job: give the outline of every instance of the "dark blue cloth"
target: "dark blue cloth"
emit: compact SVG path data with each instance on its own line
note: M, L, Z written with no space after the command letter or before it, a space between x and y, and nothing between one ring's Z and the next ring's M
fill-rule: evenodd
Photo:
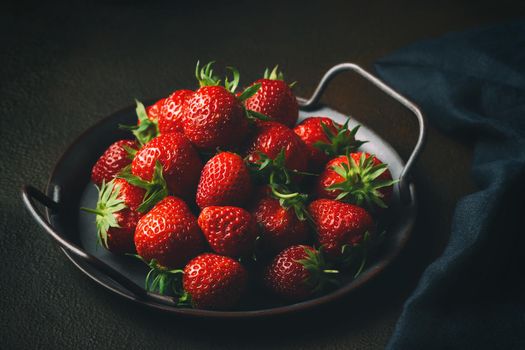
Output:
M448 134L472 143L474 148L472 177L479 190L459 200L455 210L449 243L442 255L426 269L416 289L407 301L387 349L525 349L525 110L525 21L505 24L459 33L452 33L437 39L420 42L398 51L379 61L375 68L381 78L419 105L431 124Z

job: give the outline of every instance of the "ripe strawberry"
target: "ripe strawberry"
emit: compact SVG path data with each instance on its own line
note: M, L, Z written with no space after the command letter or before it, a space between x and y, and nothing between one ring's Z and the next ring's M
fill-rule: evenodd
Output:
M96 162L92 169L91 178L92 182L98 186L101 186L103 182L108 182L117 176L120 171L128 165L131 164L133 156L130 154L130 150L137 150L139 146L136 141L130 140L121 140L110 145L100 158Z
M168 188L175 195L193 201L197 184L202 167L202 163L197 152L193 147L189 140L181 133L176 132L161 135L151 140L140 149L135 156L132 163L131 172L134 176L140 179L144 182L143 187L149 189L148 197L156 192L163 192L165 197ZM161 165L162 169L161 173L155 171L157 162ZM132 181L128 176L128 181ZM132 183L138 185L140 183Z
M395 183L387 166L374 156L363 152L352 153L348 156L340 156L331 160L326 166L324 171L319 177L316 190L318 197L340 200L361 206L365 206L371 210L377 207L386 208L391 198L393 184Z
M239 72L232 68L234 78L232 82L225 80L225 87L219 86L220 82L213 74L211 66L214 62L210 62L201 71L197 62L196 76L201 87L188 99L185 109L184 120L184 132L196 147L203 150L213 150L217 148L230 149L240 145L248 131L248 118L261 118L260 114L246 110L242 102L256 92L260 85L256 85L247 89L237 97L234 93L239 81Z
M184 110L187 100L193 95L193 91L189 90L177 90L164 100L164 103L161 105L158 116L158 127L161 134L174 132L176 131L183 132L184 116ZM150 115L149 110L147 115Z
M298 104L296 98L290 88L283 80L283 73L277 72L278 66L276 66L270 74L267 68L263 79L258 80L253 84L260 84L261 86L257 93L245 101L246 108L265 115L274 121L279 122L291 128L296 124L298 117Z
M99 243L112 252L121 254L128 253L132 253L135 251L134 240L135 229L142 214L137 210L143 199L145 192L143 189L129 184L125 179L117 178L107 183L103 182L100 188L97 187L99 192L97 204L95 209L85 208L80 209L96 215L96 222L98 238Z
M243 209L238 207L228 206L210 206L203 209L198 218L198 224L207 240L212 250L219 254L229 256L235 258L246 256L253 252L254 247L257 236L256 224L250 213Z
M374 224L372 218L365 209L355 205L328 199L319 199L314 201L309 205L308 210L316 229L318 242L322 245L324 253L331 258L336 258L341 257L344 246L353 246L359 244L364 238L366 232L372 233L374 229Z
M217 205L227 205L242 206L250 198L252 190L252 183L248 169L245 164L243 159L238 155L230 152L221 152L210 159L205 165L201 174L197 189L196 198L196 202L201 209L208 206Z
M315 171L319 170L333 157L354 151L365 142L356 140L355 136L360 127L359 125L351 130L348 129L348 121L342 126L331 119L327 117L309 117L304 120L294 128L294 132L299 136L306 145L308 150L310 161L311 169Z
M265 270L264 279L265 285L274 293L286 299L297 301L306 299L311 296L324 290L328 283L333 283L336 281L330 277L339 271L329 269L325 262L321 252L312 247L304 245L294 245L282 251L276 256Z
M278 199L267 196L259 200L253 209L252 214L256 221L260 232L261 242L263 250L272 253L276 253L289 246L296 244L306 243L310 235L310 229L307 221L299 219L293 207L286 208L281 205Z
M157 265L159 269L171 269L181 267L188 261L202 251L204 242L202 233L199 228L195 217L182 199L172 196L168 196L158 203L146 214L140 219L136 228L135 233L134 240L138 255L145 261L149 263L152 262Z
M305 145L299 137L289 128L277 122L262 122L257 125L255 133L247 143L246 153L250 162L258 163L261 158L260 152L271 159L275 159L284 148L285 165L287 168L299 171L306 171L308 168L308 157Z
M237 261L231 258L210 253L205 253L191 260L184 268L183 283L183 287L186 293L189 294L193 307L201 309L220 310L229 309L236 305L244 293L247 285L248 274L244 267Z
M147 107L146 110L147 115L148 119L154 122L158 121L159 117L161 113L162 106L163 106L167 98L163 98L154 103L154 104ZM140 124L140 120L138 120L138 124Z

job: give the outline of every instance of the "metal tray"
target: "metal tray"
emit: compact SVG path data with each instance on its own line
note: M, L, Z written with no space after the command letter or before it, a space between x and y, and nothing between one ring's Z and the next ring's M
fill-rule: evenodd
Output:
M378 79L355 64L345 63L333 67L324 75L310 100L298 98L300 109L300 120L313 115L329 116L341 124L346 120L346 116L329 107L318 103L328 83L340 72L353 71L369 81L410 110L416 117L419 123L419 138L406 164L391 146L378 135L362 124L358 137L370 141L361 148L377 156L389 165L393 177L400 179L394 190L385 240L359 277L355 279L347 277L339 288L325 295L309 300L292 304L284 304L255 287L250 294L254 296L237 311L211 311L176 307L172 298L145 291L142 284L147 270L145 265L133 259L114 255L96 245L96 230L93 217L79 210L80 206L95 207L97 196L95 187L90 182L90 168L107 147L118 139L129 138L129 133L118 130L118 124L129 124L135 121L134 107L130 106L107 117L83 133L63 154L51 174L45 194L31 186L23 186L22 191L23 201L32 216L58 245L70 261L91 279L112 292L136 303L174 314L206 318L256 318L274 316L307 310L333 302L359 288L384 270L400 252L410 235L416 217L417 205L414 186L409 177L411 169L421 150L425 139L425 120L417 107ZM45 214L35 206L35 200L45 207ZM351 120L351 125L357 123Z

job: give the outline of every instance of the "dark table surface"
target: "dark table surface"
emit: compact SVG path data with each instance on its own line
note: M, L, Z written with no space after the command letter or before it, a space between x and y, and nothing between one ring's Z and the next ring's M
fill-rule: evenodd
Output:
M28 182L43 189L54 163L65 149L83 130L110 113L132 103L133 98L145 99L162 96L177 88L194 86L192 71L196 60L217 60L220 65L235 64L243 73L244 83L256 79L266 66L281 65L290 81L297 80L296 93L303 96L310 94L324 71L338 62L355 62L369 68L376 59L414 41L485 24L501 22L524 15L525 5L504 1L482 3L461 1L354 1L326 2L238 1L186 3L151 1L125 1L52 4L17 1L3 9L0 15L0 71L1 219L0 256L2 269L0 287L0 349L25 348L267 348L380 349L388 341L404 302L415 286L424 267L441 252L448 239L451 214L458 198L474 190L469 180L470 149L467 140L451 139L430 127L427 145L416 167L415 177L420 203L420 213L413 238L393 266L358 293L329 308L297 317L261 322L225 323L182 319L140 308L109 293L81 274L28 216L20 200L19 187ZM366 123L392 144L406 160L418 132L415 121L398 106L361 81L346 76L336 79L326 94L326 102Z

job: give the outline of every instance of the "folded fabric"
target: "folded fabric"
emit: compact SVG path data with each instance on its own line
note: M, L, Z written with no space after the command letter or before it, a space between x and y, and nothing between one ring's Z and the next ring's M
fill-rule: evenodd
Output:
M426 269L416 289L406 302L387 349L525 349L525 86L525 20L458 33L452 33L437 39L417 43L394 53L380 60L375 66L378 76L419 105L431 124L452 136L473 142L474 152L472 177L479 190L461 199L456 206L449 242L443 254Z

